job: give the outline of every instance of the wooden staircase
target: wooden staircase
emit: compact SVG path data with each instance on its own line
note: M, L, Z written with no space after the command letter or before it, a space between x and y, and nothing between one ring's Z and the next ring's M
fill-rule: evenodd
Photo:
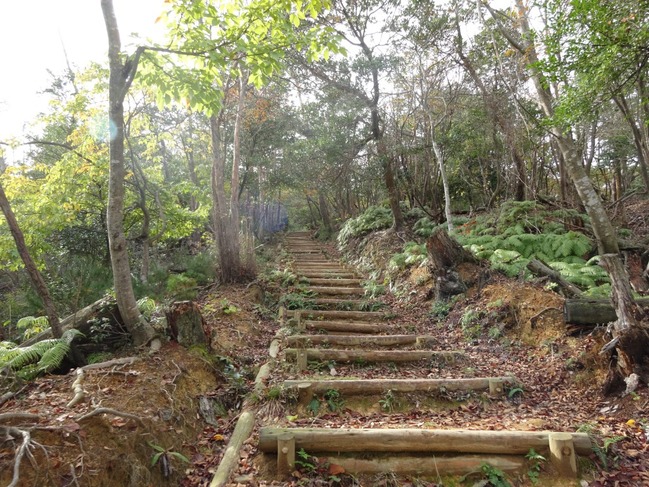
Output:
M333 390L340 398L379 398L399 394L407 403L412 394L428 396L441 392L480 391L491 401L506 401L506 389L516 383L515 377L432 377L400 378L398 368L422 361L441 364L467 360L463 350L440 349L435 335L405 333L391 322L388 310L362 311L368 307L362 280L354 269L328 257L320 245L303 232L286 236L285 247L292 259L291 269L304 284L303 289L314 297L312 309L281 310L279 320L287 333L283 338L278 359L291 364L293 378L282 381L283 391L296 399L291 414L304 414L306 405ZM591 441L586 434L542 431L501 431L458 429L440 429L428 424L415 426L387 421L379 427L342 428L337 424L327 424L327 418L317 421L318 427L293 427L288 420L261 426L259 434L259 449L266 454L276 456L276 478L286 478L295 468L296 451L303 450L357 475L382 473L436 477L442 474L458 474L478 470L485 463L504 471L525 469L525 455L532 449L547 454L559 474L575 477L577 456L591 453ZM396 377L356 378L352 367L386 363L395 364ZM318 363L330 364L338 372L330 377L315 376L307 369Z

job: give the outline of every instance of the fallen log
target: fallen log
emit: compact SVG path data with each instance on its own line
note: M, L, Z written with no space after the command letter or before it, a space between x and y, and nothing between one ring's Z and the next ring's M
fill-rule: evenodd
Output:
M307 360L329 361L331 360L342 363L347 362L363 361L370 362L410 362L422 360L439 359L446 361L453 361L463 356L463 352L457 351L438 351L402 350L346 350L324 349L306 349ZM297 349L289 349L285 350L286 356L294 359L297 355Z
M559 272L555 271L539 260L533 258L527 265L527 267L534 275L548 277L553 282L557 284L565 293L567 295L571 297L578 297L582 295L582 290L575 285L564 279Z
M73 328L81 331L87 338L90 333L91 320L100 319L106 317L123 327L123 322L116 303L114 299L106 297L102 298L63 319L60 324L63 332ZM52 332L50 328L40 333L21 343L21 346L27 346L52 337Z
M545 431L502 431L480 430L443 430L412 428L395 429L311 428L287 428L261 427L259 435L259 449L264 452L275 452L277 447L277 437L283 434L292 434L295 438L295 446L310 452L434 452L496 454L527 454L532 447L537 451L549 451L549 436L551 432ZM587 433L569 433L573 439L575 451L582 456L592 454L592 442Z
M354 379L324 380L284 380L284 387L290 389L297 389L305 393L323 393L329 390L335 390L342 394L354 394L358 395L369 394L380 394L388 390L399 393L422 392L430 392L442 390L453 391L468 391L489 389L490 382L498 380L508 383L516 383L516 379L512 377L497 377L492 378L435 379Z
M587 299L582 298L578 299L565 299L563 311L565 322L577 325L588 325L605 324L617 320L617 315L612 303L609 299ZM640 298L635 300L638 305L644 309L649 310L649 298Z

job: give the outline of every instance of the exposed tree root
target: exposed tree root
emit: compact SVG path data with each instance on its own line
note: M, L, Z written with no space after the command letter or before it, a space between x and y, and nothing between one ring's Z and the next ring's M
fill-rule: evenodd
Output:
M100 407L90 412L80 416L75 419L78 422L91 417L102 414L109 414L120 417L134 420L140 424L144 424L142 418L136 415L135 415L110 408Z

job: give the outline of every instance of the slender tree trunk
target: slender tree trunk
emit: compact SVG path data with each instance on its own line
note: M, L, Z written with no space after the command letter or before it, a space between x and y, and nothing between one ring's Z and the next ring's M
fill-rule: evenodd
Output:
M323 226L327 233L327 235L330 235L333 229L333 228L327 202L325 196L324 191L320 190L318 191L319 203L319 208L322 222Z
M110 138L109 151L110 157L108 205L107 214L107 226L115 293L120 314L136 346L147 344L155 335L153 328L143 319L138 308L131 279L131 272L128 255L127 243L123 227L125 189L124 185L125 171L124 148L124 114L123 101L135 75L141 50L137 51L136 55L124 64L121 58L121 41L113 7L112 0L100 0L109 41L109 63L110 67L109 90L109 114Z
M452 215L450 194L449 183L445 168L445 162L442 151L436 141L436 140L433 134L431 138L432 147L438 162L440 174L442 181L444 193L445 207L445 215L448 229L448 233L452 234L454 229L453 230Z
M16 245L19 254L24 264L30 279L32 286L42 301L45 312L54 337L59 339L62 334L60 323L56 307L50 295L46 284L43 278L29 252L24 237L4 191L3 187L0 183L0 207L6 219L8 226Z
M638 158L638 163L645 187L646 190L649 191L649 173L648 169L649 165L649 141L647 140L646 133L641 127L639 127L629 107L625 97L620 95L613 98L615 102L628 124L632 132Z
M235 237L232 232L231 217L228 202L226 197L224 180L225 164L222 145L221 128L223 111L217 116L210 116L210 123L212 142L213 159L212 172L213 225L219 252L219 258L221 279L225 282L237 282L241 277L241 265L238 241L238 231Z

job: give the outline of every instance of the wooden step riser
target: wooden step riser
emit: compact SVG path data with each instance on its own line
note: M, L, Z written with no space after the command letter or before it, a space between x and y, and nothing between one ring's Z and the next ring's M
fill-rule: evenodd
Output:
M283 383L285 388L299 390L301 395L320 394L333 389L346 396L380 394L390 391L394 393L429 393L443 391L475 391L490 390L491 394L502 395L504 391L503 384L513 384L517 382L514 377L495 377L491 378L441 379L369 379L361 380L357 379L351 380L344 379L336 380L287 380Z
M289 318L295 317L298 314L304 319L338 320L343 319L366 321L372 321L383 320L387 317L384 313L378 312L353 311L337 310L319 310L304 309L300 310L287 310L285 315Z
M307 347L321 345L332 345L350 347L384 347L407 346L431 346L437 343L436 338L431 336L401 335L386 335L364 336L350 335L352 336L339 335L335 336L318 334L320 335L294 335L286 337L286 344L290 347Z
M389 333L393 328L390 325L365 323L341 322L323 322L307 320L303 323L306 330L320 332L351 334L349 333L365 334Z
M338 428L334 429L316 428L283 428L264 427L260 428L259 445L260 450L266 452L277 452L277 437L286 433L294 436L296 449L303 449L310 452L413 452L427 453L434 452L490 454L505 454L526 455L532 447L537 452L548 451L551 432L533 431L448 430L440 430L416 428L390 429L366 429ZM576 453L589 456L592 452L592 441L586 433L571 433Z
M362 280L358 279L350 279L328 278L307 278L306 280L308 284L315 286L334 287L360 287Z
M415 362L425 360L440 360L446 362L453 362L465 356L462 352L456 351L433 351L411 350L406 351L400 350L345 350L323 349L305 349L307 361L334 361L340 363L362 362L363 363L381 363L392 362L396 363ZM285 352L287 358L295 359L297 356L297 349L287 348Z
M314 293L320 295L346 295L362 296L365 294L365 290L361 288L332 287L316 286L310 286L305 288L306 291Z

